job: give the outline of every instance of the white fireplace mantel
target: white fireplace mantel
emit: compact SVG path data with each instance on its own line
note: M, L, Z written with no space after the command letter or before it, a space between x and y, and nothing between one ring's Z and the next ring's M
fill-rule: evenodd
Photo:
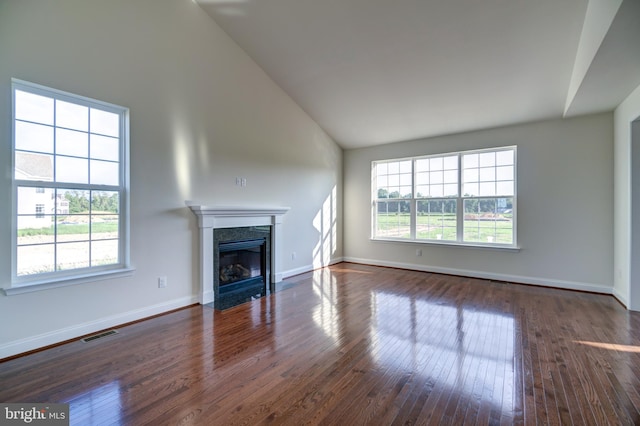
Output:
M200 249L200 277L199 300L201 304L212 303L214 298L213 282L214 229L227 228L272 225L271 252L271 280L273 284L283 280L282 263L282 251L281 247L282 235L282 217L289 211L290 207L239 207L217 206L206 206L187 201L187 205L198 218Z

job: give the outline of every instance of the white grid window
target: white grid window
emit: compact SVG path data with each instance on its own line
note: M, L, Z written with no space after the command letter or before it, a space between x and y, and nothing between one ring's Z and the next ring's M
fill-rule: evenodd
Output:
M372 231L374 239L383 239L444 242L457 244L480 245L516 246L515 221L516 147L499 148L422 157L377 161L373 162L373 222Z
M14 238L13 285L20 287L95 275L128 269L128 109L13 79L13 150ZM27 207L36 203L36 211Z

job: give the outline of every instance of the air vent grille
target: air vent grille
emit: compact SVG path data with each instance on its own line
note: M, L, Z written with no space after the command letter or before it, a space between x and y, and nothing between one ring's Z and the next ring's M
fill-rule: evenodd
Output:
M115 330L109 330L81 339L81 341L86 343L91 341L119 333Z

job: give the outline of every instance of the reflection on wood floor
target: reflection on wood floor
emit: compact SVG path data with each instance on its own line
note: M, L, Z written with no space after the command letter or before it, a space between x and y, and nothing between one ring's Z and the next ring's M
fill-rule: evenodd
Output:
M287 280L286 290L224 311L195 306L118 329L120 333L87 343L76 342L0 363L0 402L69 402L72 424L148 424L215 425L272 423L287 424L640 424L640 314L628 312L611 296L599 295L419 272L343 263Z

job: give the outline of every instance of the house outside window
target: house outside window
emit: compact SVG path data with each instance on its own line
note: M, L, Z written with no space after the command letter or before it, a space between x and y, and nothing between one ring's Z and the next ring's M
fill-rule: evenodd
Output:
M126 108L14 79L12 83L13 103L13 231L13 276L11 289L57 282L91 279L129 270L128 227L128 112Z
M44 204L36 204L35 209L36 218L43 218L45 217L44 212L45 207Z
M389 240L447 244L516 247L516 146L417 157L376 161L372 162L372 238L378 240Z

